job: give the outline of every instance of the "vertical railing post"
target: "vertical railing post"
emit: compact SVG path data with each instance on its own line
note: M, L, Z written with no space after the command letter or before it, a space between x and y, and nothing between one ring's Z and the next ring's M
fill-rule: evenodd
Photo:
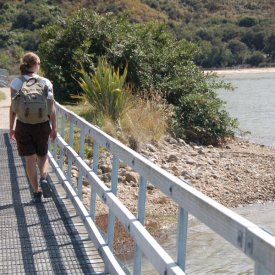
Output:
M72 147L73 147L74 131L74 122L72 117L70 117L70 122L69 139L69 146ZM68 157L68 164L67 179L70 183L71 185L72 183L72 165L73 159L70 157Z
M64 139L65 133L65 114L63 113L62 112L61 128L61 135L62 139ZM61 148L60 151L59 166L60 167L63 172L64 172L63 170L64 154L63 150Z
M137 218L143 226L144 223L145 215L145 213L146 195L147 187L147 179L146 179L141 175L140 174L139 187L138 207L138 209ZM135 250L134 265L133 274L136 275L140 275L141 273L142 256L142 252L136 243Z
M263 265L257 262L255 262L255 270L254 274L257 275L270 275L275 274L275 273L272 273L266 269ZM263 227L261 227L264 231L268 233L272 236L273 236L272 232L271 232L267 229Z
M272 275L272 273L267 270L266 269L265 267L260 264L255 262L255 270L254 274L257 275Z
M177 263L181 268L184 272L185 271L186 261L186 257L187 239L188 219L188 212L184 210L184 209L180 207L179 209L178 220L178 227L177 246Z
M98 142L94 140L93 153L93 171L96 175L98 171L99 155L99 146ZM96 196L96 192L93 192L93 189L91 185L91 195L90 210L89 212L92 219L95 220L95 214Z
M57 159L57 139L55 139L53 143L54 143L53 152L53 157L56 161ZM59 132L58 122L58 118L59 114L58 110L56 108L56 120L57 126L56 124L57 129L57 132Z
M83 125L82 124L80 135L80 150L79 154L80 156L84 161L84 153L85 137L85 129ZM80 169L78 177L78 185L77 183L78 196L81 200L82 198L82 190L83 174L81 169Z
M111 186L111 190L114 195L118 194L117 193L118 176L119 166L119 159L115 156L113 156L112 165L112 169ZM115 226L115 216L109 209L108 222L108 244L111 250L113 247L114 232Z

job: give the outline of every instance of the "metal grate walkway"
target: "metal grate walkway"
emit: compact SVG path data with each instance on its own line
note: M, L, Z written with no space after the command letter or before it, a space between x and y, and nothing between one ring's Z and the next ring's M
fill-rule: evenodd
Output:
M39 204L34 204L30 203L31 197L31 190L25 172L23 159L17 153L16 144L10 141L7 130L0 130L0 180L1 178L0 190L0 274L104 274L104 265L95 248L91 244L89 238L78 231L72 218L71 213L67 212L57 196L56 191L53 198L43 199L43 203Z

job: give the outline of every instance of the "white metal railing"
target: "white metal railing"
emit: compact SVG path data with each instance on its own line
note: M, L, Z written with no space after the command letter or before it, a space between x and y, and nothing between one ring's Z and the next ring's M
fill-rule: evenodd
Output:
M139 154L108 135L82 118L57 103L56 106L60 133L51 148L49 155L50 163L54 168L59 178L63 183L66 191L82 218L92 240L102 256L106 266L106 270L112 274L126 274L112 253L115 221L115 216L127 230L136 243L136 247L134 263L133 274L141 274L142 254L144 254L160 274L185 274L185 265L188 217L188 212L198 219L250 258L255 262L255 274L275 274L275 241L274 237L256 225L203 194L176 177L157 166ZM178 220L177 259L173 260L148 232L143 225L144 223L147 185L149 182L178 204L179 210ZM123 162L140 174L137 216L133 215L116 196L118 182L119 162ZM111 188L107 187L96 175L99 161L99 147L105 148L113 156L112 167ZM101 234L95 223L96 199L97 195L109 207L108 230L106 237ZM82 176L91 184L91 201L89 211L82 205ZM86 136L93 140L93 163L91 168L84 162L84 149ZM78 167L79 171L78 183L76 189L72 185L72 164ZM74 133L76 127L80 130L79 155L73 147ZM69 131L68 144L65 140L65 129L66 121L69 125ZM66 172L64 168L64 161L66 157L68 167Z

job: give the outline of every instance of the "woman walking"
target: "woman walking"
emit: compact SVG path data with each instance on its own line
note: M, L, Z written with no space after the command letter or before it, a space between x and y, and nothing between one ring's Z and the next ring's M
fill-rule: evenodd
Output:
M50 136L54 140L57 134L56 125L56 115L54 107L53 86L51 82L47 79L38 75L40 67L40 60L39 56L32 52L27 52L23 57L20 67L21 76L12 80L10 85L12 102L10 108L10 138L16 140L19 155L24 157L26 161L26 173L33 189L33 202L37 203L41 202L42 192L43 190L43 197L51 197L51 190L47 180L48 172L48 140ZM38 166L40 174L40 180L38 181L36 165Z

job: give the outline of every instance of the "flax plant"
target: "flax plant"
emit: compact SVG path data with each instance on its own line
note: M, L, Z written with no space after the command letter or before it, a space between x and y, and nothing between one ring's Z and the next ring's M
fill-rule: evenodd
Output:
M127 74L127 69L126 67L121 75L119 69L115 70L114 67L109 64L108 63L105 58L99 58L98 65L94 73L90 73L86 72L82 67L80 71L81 76L78 82L84 93L83 97L91 104L94 109L94 111L106 117L110 117L112 120L117 121L127 106L130 96L130 88L125 82Z

